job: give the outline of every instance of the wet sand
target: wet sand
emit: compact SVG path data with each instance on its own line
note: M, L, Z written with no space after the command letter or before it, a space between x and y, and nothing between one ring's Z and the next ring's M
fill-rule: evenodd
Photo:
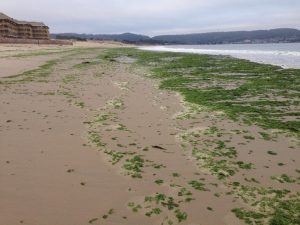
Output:
M19 77L0 79L0 129L0 224L7 225L27 224L32 225L75 225L94 224L117 225L145 225L166 224L171 219L175 225L179 223L172 210L164 210L157 215L145 216L147 210L157 206L144 201L145 197L161 193L172 197L179 205L181 211L187 213L188 217L179 224L231 225L244 223L235 217L230 209L238 207L247 207L241 200L225 194L231 189L207 171L191 156L188 140L181 140L184 134L214 126L222 130L221 140L231 139L231 145L238 148L240 160L255 164L255 170L242 170L231 180L243 183L245 178L256 178L262 185L295 190L299 188L298 184L285 184L273 182L266 177L285 172L295 176L300 156L293 139L279 135L276 142L262 140L259 135L261 129L257 127L250 127L217 117L214 113L199 113L188 119L182 120L175 116L184 113L187 109L181 98L176 93L159 90L157 81L147 78L150 72L145 68L132 68L130 60L117 60L108 64L99 57L108 48L121 46L113 43L107 44L86 44L72 47L65 50L89 48L82 52L63 51L43 48L52 54L32 56L23 56L21 60L12 56L19 53L21 47L7 47L0 53L3 57L0 62L1 77L16 75L26 70L36 69L50 59L56 61L47 76L27 81L18 81ZM124 168L135 155L143 158L142 178L132 178L132 171ZM189 182L195 180L205 183L206 191L199 191L192 188ZM234 130L247 130L256 140L245 140L242 134L234 134ZM203 137L207 140L216 137L197 136L197 147L203 148ZM42 50L39 48L27 48L25 45L22 49L22 54ZM277 156L271 157L265 151L278 148ZM111 152L117 152L123 154L117 163ZM134 210L131 203L142 206ZM285 163L284 167L275 166L280 162ZM4 65L3 61L7 59L10 63ZM294 150L286 153L293 146ZM216 192L222 197L216 197ZM12 82L8 79L17 79Z

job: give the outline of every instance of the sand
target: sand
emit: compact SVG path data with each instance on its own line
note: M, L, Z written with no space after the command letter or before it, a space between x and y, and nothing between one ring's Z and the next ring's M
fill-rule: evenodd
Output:
M155 225L167 221L167 217L178 223L172 212L167 210L156 216L145 216L145 208L135 212L128 206L132 202L145 206L144 197L159 193L164 193L179 202L185 198L177 194L184 187L191 191L193 200L187 203L180 203L180 209L188 213L188 218L180 224L230 225L245 224L231 213L232 208L246 206L243 202L225 194L229 190L217 178L206 171L199 169L199 164L182 145L180 134L214 125L227 131L248 129L257 139L241 146L237 143L246 142L239 134L233 137L233 146L239 146L240 159L255 163L256 171L242 171L236 178L243 181L244 177L254 177L266 185L277 185L264 178L282 171L277 167L271 172L263 167L281 162L287 164L284 170L293 171L297 166L300 151L284 152L294 143L282 136L278 142L267 142L258 138L259 127L246 127L228 120L217 120L213 114L203 112L188 120L178 120L175 116L186 110L183 100L174 93L158 89L157 81L146 78L149 73L147 69L133 69L130 64L135 61L126 59L109 64L96 58L107 48L125 46L114 43L79 43L72 47L26 46L1 46L0 51L0 58L1 77L7 77L37 68L50 60L58 60L48 76L24 82L4 83L0 85L0 207L0 224L7 225L27 224L32 225L75 225L94 224L117 225ZM103 149L127 153L132 151L146 159L141 179L133 179L124 168L125 160L112 165L110 156ZM195 191L186 183L199 179L205 182L205 187L211 191ZM96 132L104 145L100 147L91 142L91 132ZM280 149L277 156L267 160L266 149L278 148L279 145ZM16 57L14 55L42 51L52 53L43 55ZM94 49L78 54L67 50L94 47ZM78 67L81 63L96 60L100 63L90 66ZM295 184L288 187L295 190L299 187ZM156 180L163 180L163 184L157 185ZM214 193L220 193L223 197L217 198ZM285 187L285 184L278 183L277 187ZM7 82L8 78L0 80ZM125 155L129 160L131 155Z
M0 77L7 77L16 75L21 74L26 71L36 69L40 66L46 63L47 61L56 59L62 56L57 53L62 53L66 52L71 49L78 48L104 47L106 48L126 46L130 46L121 43L111 42L74 42L73 46L40 45L35 45L27 44L29 45L15 44L4 44L0 45Z

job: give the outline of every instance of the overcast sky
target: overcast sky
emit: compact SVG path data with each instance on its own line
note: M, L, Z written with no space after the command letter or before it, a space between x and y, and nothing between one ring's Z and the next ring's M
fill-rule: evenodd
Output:
M248 30L277 28L281 27L300 28L300 0L0 0L0 11L12 17L22 20L27 20L42 21L50 27L50 32L55 33L69 32L84 33L116 33L131 32L149 35L191 33L217 31Z

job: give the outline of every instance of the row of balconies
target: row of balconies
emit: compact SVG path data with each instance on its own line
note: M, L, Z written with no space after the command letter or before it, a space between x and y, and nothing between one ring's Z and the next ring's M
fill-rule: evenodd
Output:
M49 38L48 35L41 35L30 33L17 33L13 32L3 31L0 30L0 36L8 37L21 38L25 38L42 39L47 39Z
M25 27L11 26L0 24L0 28L2 27L7 28L13 30L26 30L36 32L46 32L47 34L48 30L45 28L37 28Z
M16 31L16 29L4 26L5 27L1 26L3 27L0 26L0 30L5 30L13 32L31 32L37 34L48 34L48 31L46 30L42 30L38 31L30 29L17 29Z

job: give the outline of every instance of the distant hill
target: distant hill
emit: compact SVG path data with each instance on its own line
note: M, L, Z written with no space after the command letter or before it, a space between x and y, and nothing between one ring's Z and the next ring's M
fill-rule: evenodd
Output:
M245 31L223 32L203 33L199 34L174 35L169 35L157 36L152 39L169 44L218 44L241 43L267 43L290 42L300 42L300 30L285 28L280 29L265 30L249 31Z
M62 39L95 40L109 40L140 44L187 44L191 45L202 44L219 44L242 43L285 43L300 42L300 30L288 28L282 28L278 29L249 31L220 32L204 33L193 34L173 35L164 35L152 37L152 38L148 36L129 33L108 35L106 34L79 34L73 33L53 34L52 38Z

